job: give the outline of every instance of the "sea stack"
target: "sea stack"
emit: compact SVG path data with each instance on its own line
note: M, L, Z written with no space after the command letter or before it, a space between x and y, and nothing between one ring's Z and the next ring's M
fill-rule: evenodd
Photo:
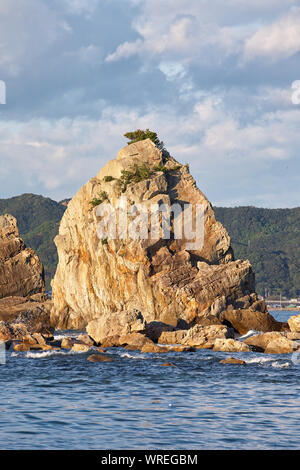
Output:
M81 188L69 203L60 225L59 233L55 239L59 260L55 277L52 283L54 305L51 318L54 326L61 328L85 328L90 322L106 314L135 310L140 311L147 323L157 321L174 326L184 325L188 327L200 323L218 323L217 319L221 312L243 307L248 308L257 303L255 291L255 277L249 261L235 261L229 235L220 222L216 221L212 205L199 189L187 166L179 163L167 153L158 149L151 140L147 139L127 146L120 150L116 158L110 161L91 179ZM142 204L149 207L153 204L196 204L202 207L204 216L204 241L201 247L191 250L185 238L174 239L174 219L171 225L171 235L168 240L163 238L133 239L129 237L100 239L97 233L98 218L96 209L105 202L118 209L121 197L126 197L129 207ZM129 178L139 168L146 170L141 178Z
M19 296L24 297L43 292L45 287L44 278L44 271L42 263L36 253L30 248L26 248L24 241L20 237L16 218L9 214L0 216L0 299L11 296Z

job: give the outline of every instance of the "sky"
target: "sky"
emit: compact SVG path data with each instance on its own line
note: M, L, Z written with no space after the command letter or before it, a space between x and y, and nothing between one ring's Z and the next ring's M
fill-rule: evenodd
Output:
M182 163L188 163L198 186L215 206L235 206L246 205L274 208L300 206L300 0L4 0L0 1L0 199L25 193L41 194L56 200L72 197L87 180L95 176L105 163L116 156L118 150L127 143L123 133L139 128L155 130L172 156Z

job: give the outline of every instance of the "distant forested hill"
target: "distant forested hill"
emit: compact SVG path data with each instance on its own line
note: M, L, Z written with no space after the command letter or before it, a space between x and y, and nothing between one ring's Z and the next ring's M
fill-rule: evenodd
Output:
M227 208L215 207L216 218L226 227L231 237L236 259L249 259L253 266L256 274L256 286L258 293L264 295L266 289L270 294L277 295L281 293L289 297L300 297L300 208L290 209L263 209L252 207L245 207ZM58 232L60 220L66 208L68 200L57 202L45 197L31 194L24 194L10 199L0 199L0 214L9 213L15 216L18 220L20 233L26 244L36 250L44 264L47 284L48 289L50 285L50 280L54 275L57 263L57 252L53 240Z
M266 290L275 295L281 294L290 297L300 297L300 208L290 209L265 209L250 207L222 208L214 208L216 217L227 229L230 235L236 259L249 259L253 266L256 274L256 290L264 296Z
M46 288L50 289L50 281L55 272L58 260L56 247L53 240L58 232L59 224L66 207L59 203L50 199L42 196L31 194L23 194L23 195L7 199L0 199L0 215L7 213L11 214L17 218L20 235L24 240L27 246L33 248L39 255L44 265L45 272Z

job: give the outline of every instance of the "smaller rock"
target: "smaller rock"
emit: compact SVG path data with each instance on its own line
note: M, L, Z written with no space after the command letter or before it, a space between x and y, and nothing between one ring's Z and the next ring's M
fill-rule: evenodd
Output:
M300 331L299 333L295 332L287 332L286 335L287 338L291 340L300 340Z
M89 356L88 359L91 362L112 362L113 360L113 359L109 357L102 354L93 354Z
M221 360L220 363L225 364L239 364L243 365L247 363L246 362L242 360L236 358L230 357L229 358Z
M286 337L287 333L283 332L267 332L265 333L261 333L257 335L253 335L245 340L244 343L250 346L260 347L265 352L278 351L282 350L282 352L293 352L293 341ZM269 348L269 344L271 344Z
M80 335L76 338L78 342L85 344L89 346L91 346L95 345L95 343L93 339L87 334L83 334L81 335Z
M165 347L160 347L154 343L152 344L145 344L141 350L141 352L146 353L165 353L169 352L169 349Z
M46 343L46 341L42 334L38 333L33 333L32 336L37 342L37 343L41 345L45 345Z
M37 345L38 343L38 342L33 336L33 335L28 334L26 335L22 338L22 340L24 344L28 344L30 346Z
M222 325L214 325L204 326L196 325L188 331L181 344L192 346L198 348L211 349L218 338L225 339L231 337L233 334L232 330L226 326Z
M291 332L300 333L300 315L294 315L296 316L291 316L288 320L288 324L290 328Z
M16 343L13 345L13 349L16 351L20 351L22 352L25 351L29 351L30 349L30 345L25 343Z
M247 352L251 351L250 347L246 344L231 338L229 339L223 339L219 338L221 339L216 339L213 349L214 351L233 352Z
M115 347L119 347L120 345L120 336L118 335L114 335L106 338L101 341L101 346L106 348Z
M140 333L129 333L129 334L121 336L119 340L119 344L127 349L132 350L141 350L144 345L149 344L153 344L153 342L148 338L144 335Z
M106 353L106 349L101 347L94 347L95 350L101 353Z
M177 331L175 327L162 322L157 321L153 321L151 322L146 324L145 333L146 331L146 336L152 340L154 342L158 342L164 333L168 333Z
M9 341L12 337L12 333L8 326L4 321L0 321L0 341Z
M269 342L266 347L264 352L266 353L277 354L292 353L294 350L294 342L288 339L283 336L281 336Z
M87 332L94 341L101 344L108 338L112 336L121 336L126 334L145 331L146 323L140 311L134 309L129 311L119 311L111 313L106 313L99 317L89 322L86 328Z
M159 337L157 341L161 344L181 344L184 339L187 335L188 334L188 330L176 330L174 331L163 331Z
M194 352L196 351L196 347L181 345L177 345L173 346L168 346L167 348L169 352Z
M64 337L61 342L61 348L66 349L71 349L73 346L73 339L69 337Z
M72 348L71 351L78 352L85 352L89 351L90 347L87 345L79 343L75 343Z

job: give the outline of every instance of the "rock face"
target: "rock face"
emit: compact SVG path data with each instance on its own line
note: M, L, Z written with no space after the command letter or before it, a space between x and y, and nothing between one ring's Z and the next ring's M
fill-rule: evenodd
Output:
M276 354L287 353L291 353L299 347L299 344L288 338L288 334L283 332L278 332L274 331L258 334L246 339L245 343L252 346L256 346L262 349L266 353L272 353Z
M288 321L288 324L290 328L291 332L298 333L300 332L300 315L296 315L291 317L290 317Z
M137 333L145 330L145 322L143 317L140 312L136 311L122 311L120 312L108 313L104 314L100 317L90 322L87 327L87 331L90 336L98 343L102 343L106 339L115 335L120 337L126 335L130 333Z
M19 237L19 233L16 219L12 216L7 214L0 217L0 299L5 297L14 296L23 296L23 297L44 291L44 277L43 266L37 254L31 248L26 248L23 240Z
M249 305L257 300L254 293L254 274L248 261L234 261L228 233L222 225L216 221L211 204L198 188L186 165L180 165L176 160L157 149L151 141L147 139L127 146L120 150L116 159L108 162L100 172L83 186L69 203L60 225L59 235L54 239L58 250L59 263L52 285L54 306L51 317L53 325L62 328L84 328L89 322L108 314L139 309L147 322L159 321L176 327L181 320L191 325L210 315L217 315L239 299L253 294ZM163 203L167 205L188 203L201 206L204 211L204 242L202 247L190 248L190 241L183 237L174 239L174 219L171 223L171 239L165 239L160 236L141 240L128 237L102 240L97 237L97 215L90 203L93 198L100 199L100 195L114 207L118 209L121 196L126 196L129 208L141 202L148 207L152 204ZM151 168L151 175L137 182L129 182L120 190L120 177L135 165Z
M250 347L248 345L236 340L232 339L216 339L213 349L214 351L233 352L247 352L251 351Z
M19 233L16 219L12 216L7 214L0 217L0 336L0 341L17 340L30 337L31 334L42 333L47 337L51 337L53 329L50 324L50 312L53 305L44 292L44 272L42 263L36 253L31 248L26 248L23 240L19 237ZM18 347L27 348L26 344Z
M288 324L284 323L278 322L267 312L254 311L249 309L242 310L237 310L225 311L220 314L219 319L229 325L233 327L236 331L242 335L246 334L249 330L253 330L265 332L272 331L281 331L289 329Z

